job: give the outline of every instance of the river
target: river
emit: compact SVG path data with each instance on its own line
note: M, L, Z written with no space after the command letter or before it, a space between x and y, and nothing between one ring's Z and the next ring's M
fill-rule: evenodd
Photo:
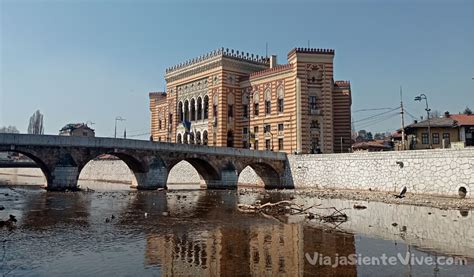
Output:
M238 276L471 276L474 272L474 218L471 211L441 210L433 208L383 204L384 203L311 198L293 191L224 191L206 190L130 191L127 186L106 184L106 186L96 186L94 192L47 192L37 187L0 186L0 219L6 220L11 213L18 221L10 228L0 228L0 274L6 276ZM348 221L341 223L323 223L292 215L282 221L260 215L243 213L237 210L237 203L272 202L288 198L305 206L317 204L326 207L334 206L348 214ZM353 208L354 204L366 205L367 209L359 210ZM404 263L408 254L412 262Z

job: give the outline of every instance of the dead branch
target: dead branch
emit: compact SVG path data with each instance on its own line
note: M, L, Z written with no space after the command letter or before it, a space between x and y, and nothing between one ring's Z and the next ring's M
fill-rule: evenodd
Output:
M249 213L259 213L268 218L277 219L277 216L288 215L305 215L306 219L311 220L315 219L323 222L336 223L340 223L344 222L348 220L348 216L342 212L344 209L340 210L335 207L320 207L320 205L313 205L308 207L304 207L290 201L285 200L273 203L269 202L261 205L258 201L255 205L243 204L238 204L238 210L242 212ZM312 212L311 209L332 210L332 212L328 215Z

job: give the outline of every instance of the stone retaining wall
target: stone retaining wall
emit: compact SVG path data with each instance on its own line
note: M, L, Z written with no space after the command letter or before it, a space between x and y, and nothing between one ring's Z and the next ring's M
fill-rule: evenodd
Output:
M474 147L465 149L444 149L409 151L377 152L366 152L342 154L310 155L288 155L290 167L289 172L296 188L341 189L350 189L388 191L398 192L406 185L409 192L458 196L459 187L465 187L468 192L467 197L473 197L472 192L474 188Z
M341 189L373 190L398 192L406 185L409 192L458 196L459 187L464 187L468 191L467 197L472 198L474 187L474 148L456 150L448 149L384 152L366 152L342 154L307 155L288 155L289 165L286 174L292 181L296 188ZM80 180L104 180L122 183L131 184L134 177L126 164L119 160L109 160L105 161L92 161L81 171ZM196 170L187 162L181 162L172 169L168 177L168 184L178 184L199 183L199 176ZM239 184L246 185L263 185L261 180L255 172L248 166L239 177ZM29 175L27 176L37 175L43 177L39 169L0 169L0 179L7 178L8 174ZM44 178L37 180L44 183Z

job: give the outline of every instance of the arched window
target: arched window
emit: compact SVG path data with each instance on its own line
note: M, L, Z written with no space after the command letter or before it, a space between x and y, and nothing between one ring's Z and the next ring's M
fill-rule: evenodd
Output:
M198 130L196 133L196 144L199 144L197 145L201 144L201 134Z
M161 118L158 122L158 129L161 130L162 128L162 122Z
M177 137L177 143L182 143L182 138L181 134L178 134Z
M228 130L227 135L227 147L234 147L234 139L233 132L232 130Z
M249 110L249 95L248 93L244 93L242 96L242 104L243 118L248 118Z
M228 94L227 98L228 106L228 117L232 118L233 116L234 118L234 95L232 94Z
M200 97L198 97L197 102L197 118L195 119L200 120L202 119L202 98Z
M265 92L265 114L271 114L271 91L269 87Z
M253 96L253 112L254 116L258 116L259 114L259 96L258 92L255 92Z
M209 97L206 95L205 94L204 101L204 113L203 117L204 119L208 119L209 111Z
M187 99L184 103L184 118L185 120L189 120L189 102Z
M216 92L213 97L213 112L212 125L215 127L217 127L217 125L218 119L217 121L218 113L218 97ZM213 141L214 143L214 140Z
M194 134L192 131L190 134L189 132L189 142L190 144L194 144L195 143Z
M179 118L180 122L183 122L184 120L183 107L183 103L181 102L179 102L178 108Z
M279 86L277 90L278 102L278 112L280 113L284 112L284 91L283 86Z
M185 133L183 135L183 142L184 144L188 144L188 135L189 134Z
M203 145L208 145L208 133L209 132L205 131L203 133Z
M218 104L218 98L217 94L218 93L214 94L213 99L213 117L216 118L217 118L218 114L218 108L217 110Z
M190 121L192 121L196 120L196 105L194 97L192 100L191 98L190 107Z

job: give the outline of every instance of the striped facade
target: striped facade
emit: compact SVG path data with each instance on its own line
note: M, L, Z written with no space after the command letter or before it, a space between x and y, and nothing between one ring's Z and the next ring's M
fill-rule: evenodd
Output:
M276 56L269 58L227 49L220 49L166 70L166 92L150 92L151 132L153 140L180 143L188 143L279 151L290 153L323 153L346 152L350 149L351 121L351 91L349 81L333 81L333 68L334 50L303 48L294 48L288 55L288 64L276 65ZM182 122L191 122L190 127Z

